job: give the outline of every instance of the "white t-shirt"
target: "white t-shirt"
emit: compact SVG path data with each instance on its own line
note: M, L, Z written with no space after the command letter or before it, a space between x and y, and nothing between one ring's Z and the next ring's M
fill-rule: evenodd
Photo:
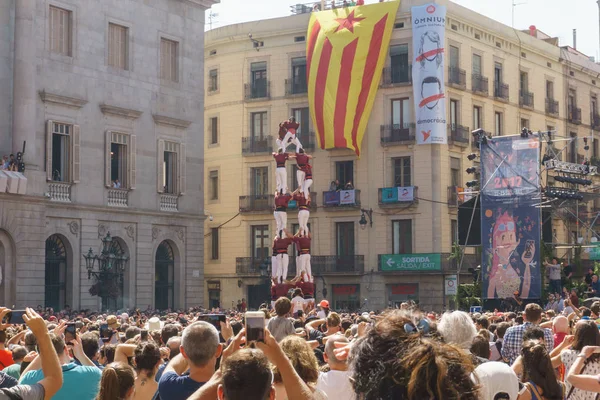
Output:
M332 370L325 373L320 373L317 383L316 389L323 391L327 395L329 399L344 400L353 400L357 397L353 390L349 379L350 375L350 371L338 371Z
M299 296L295 296L291 301L293 309L293 313L297 312L298 311L303 311L304 309L304 298Z
M326 313L322 310L317 312L317 317L320 319L325 319L327 317Z

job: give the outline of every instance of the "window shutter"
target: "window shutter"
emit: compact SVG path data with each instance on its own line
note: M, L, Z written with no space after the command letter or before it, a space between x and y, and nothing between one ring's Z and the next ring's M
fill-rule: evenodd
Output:
M135 189L136 185L136 135L130 135L129 140L130 157L129 174L129 189Z
M186 186L186 145L182 143L179 147L179 167L178 172L179 194L181 195L185 194Z
M46 163L47 181L52 181L52 140L53 132L52 134L53 127L53 123L52 119L47 121L46 152Z
M164 193L163 177L163 173L164 153L165 143L163 139L158 139L157 160L157 191L160 193Z
M72 179L71 179L73 183L80 183L80 125L73 125L72 146Z
M112 135L112 131L106 131L105 138L105 187L110 188L112 183L111 176L111 151Z

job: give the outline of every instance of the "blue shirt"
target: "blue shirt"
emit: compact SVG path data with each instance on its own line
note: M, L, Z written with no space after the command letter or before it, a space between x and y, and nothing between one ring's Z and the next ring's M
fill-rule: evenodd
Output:
M185 400L189 397L201 387L203 386L205 382L198 382L190 378L190 376L185 374L181 376L177 375L174 371L166 371L161 377L159 383L158 391L161 399L176 400Z
M592 290L597 294L595 295L600 295L600 280L598 280L598 281L594 283L593 281L591 284Z
M54 400L94 400L98 394L100 386L101 375L102 373L98 367L80 366L74 363L70 363L62 366L63 376L64 381L61 389L51 398ZM44 377L42 370L37 370L28 372L22 376L20 384L27 384L32 385L41 381Z

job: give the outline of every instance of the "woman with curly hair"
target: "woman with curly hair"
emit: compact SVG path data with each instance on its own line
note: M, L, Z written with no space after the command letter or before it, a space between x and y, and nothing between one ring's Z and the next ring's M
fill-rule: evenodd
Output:
M523 344L522 352L523 375L521 380L525 384L519 395L518 400L562 400L565 394L563 385L558 381L549 355L544 344L536 340L530 340Z
M315 388L319 375L318 361L310 345L303 339L297 336L288 336L279 343L283 351L290 360L295 370L299 376L313 391L316 399L327 398L322 392L316 390ZM277 368L274 368L273 374L277 400L283 400L287 399L287 395L281 375Z
M153 379L162 361L159 347L152 343L144 343L139 345L127 344L118 345L115 354L115 361L120 362L127 363L129 358L133 357L137 374L135 381L135 396L132 400L141 400L152 399L158 390L158 383Z
M384 314L382 319L361 339L352 348L350 356L350 368L353 372L352 378L354 390L362 400L419 400L423 399L434 400L478 400L477 384L470 378L474 368L470 355L456 346L442 343L432 330L429 325L405 312L396 310Z

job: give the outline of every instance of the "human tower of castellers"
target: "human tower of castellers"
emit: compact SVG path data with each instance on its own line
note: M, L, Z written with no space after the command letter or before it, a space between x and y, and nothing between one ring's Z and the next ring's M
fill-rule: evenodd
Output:
M285 296L293 289L293 297L298 295L298 288L302 291L300 295L304 297L307 307L311 307L310 302L314 301L314 278L311 271L311 237L308 225L310 213L309 209L311 201L310 194L310 188L313 182L312 177L312 168L309 162L312 157L305 152L296 134L299 126L294 117L290 117L289 119L279 124L279 134L276 143L277 152L273 153L276 164L276 191L274 201L274 216L276 224L276 234L273 242L272 267L272 284L271 293L273 302L280 297ZM290 201L295 201L297 206L299 227L298 232L292 233L287 230L287 211ZM296 174L298 186L291 194L287 184L287 177L286 162L290 159L295 159L298 167ZM292 279L287 281L288 267L289 263L288 248L293 242L296 246L297 251L296 262L296 276ZM295 145L296 153L288 153L286 148L291 145Z

